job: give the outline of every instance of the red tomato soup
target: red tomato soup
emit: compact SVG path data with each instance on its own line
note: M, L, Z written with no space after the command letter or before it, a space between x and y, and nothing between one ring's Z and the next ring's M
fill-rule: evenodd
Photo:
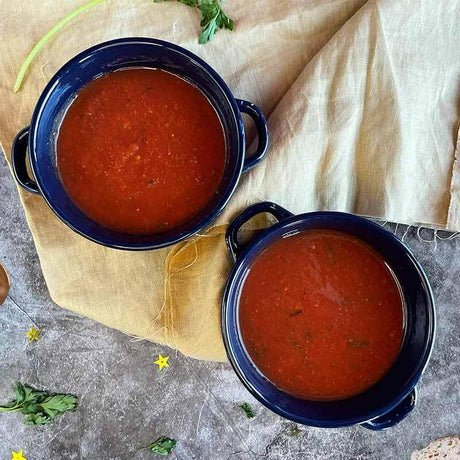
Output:
M363 241L345 233L328 230L309 230L275 242L259 255L251 267L243 287L239 303L239 318L242 337L247 350L257 368L280 389L304 399L317 400L331 400L344 399L363 392L382 378L396 360L402 343L404 328L403 305L398 284L381 256Z
M57 141L57 163L62 182L71 199L90 218L108 228L125 233L140 234L158 233L180 225L196 215L210 202L217 190L223 174L226 150L223 129L217 114L204 95L189 83L165 71L141 68L113 72L91 82L81 90L64 116Z

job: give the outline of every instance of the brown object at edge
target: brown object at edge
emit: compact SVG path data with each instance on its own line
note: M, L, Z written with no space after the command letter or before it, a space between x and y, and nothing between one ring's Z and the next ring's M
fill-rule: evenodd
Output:
M432 458L435 459L456 460L460 459L460 435L441 438L439 438L431 442L425 448L412 452L411 456L411 460L427 460Z
M0 266L0 307L4 303L8 295L10 287L10 282L8 274L5 268L1 263Z

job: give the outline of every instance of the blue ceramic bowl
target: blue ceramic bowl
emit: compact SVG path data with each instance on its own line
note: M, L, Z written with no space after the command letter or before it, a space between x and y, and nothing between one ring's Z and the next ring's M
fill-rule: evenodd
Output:
M236 187L242 173L254 166L265 156L268 148L268 134L266 120L259 108L252 103L234 98L224 81L211 67L198 57L186 50L167 42L145 38L125 38L104 43L88 49L72 59L60 69L47 85L39 99L32 117L31 125L20 132L15 139L12 150L12 161L13 171L19 184L29 192L40 193L57 216L76 232L95 242L118 249L141 250L154 249L174 244L194 234L212 222L225 207ZM80 89L92 80L108 72L131 67L159 68L175 74L189 81L203 92L216 110L223 126L226 144L226 162L223 178L216 196L198 215L181 226L160 234L143 236L118 233L110 230L87 218L72 202L62 184L56 166L56 138L65 111ZM248 114L254 121L258 132L259 144L255 153L249 158L245 158L245 135L241 112ZM26 166L26 154L27 146L33 178L29 177Z
M264 202L249 207L230 224L227 234L227 243L235 262L225 290L222 313L222 326L224 341L229 359L241 381L258 400L271 410L286 418L302 424L320 427L338 427L360 424L370 429L379 430L395 425L408 415L415 406L417 395L416 386L429 360L435 337L435 312L433 296L427 279L421 267L408 248L391 233L376 224L355 215L335 212L315 212L295 216L274 203ZM405 301L405 333L401 350L396 361L390 370L378 383L363 393L345 400L326 402L304 400L288 394L278 388L261 374L252 362L244 346L239 327L239 299L242 287L251 265L260 253L275 241L304 230L316 228L337 230L351 234L365 241L382 254L400 283ZM270 213L278 219L278 223L260 233L255 240L243 247L238 242L237 234L241 226L258 213Z

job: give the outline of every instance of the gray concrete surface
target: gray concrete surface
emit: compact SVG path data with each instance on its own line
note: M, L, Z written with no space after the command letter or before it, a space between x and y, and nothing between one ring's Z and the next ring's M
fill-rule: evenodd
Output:
M0 402L8 401L12 394L12 384L18 380L52 391L72 392L80 397L79 411L64 416L45 427L26 427L20 414L0 414L0 460L10 460L12 451L23 450L28 460L95 459L118 460L155 458L152 454L137 449L162 435L174 436L180 443L171 458L216 460L257 459L408 459L412 450L420 448L436 438L460 433L460 239L438 241L436 245L419 241L414 228L408 229L405 239L427 271L437 300L438 320L437 342L429 367L420 384L420 400L414 413L399 425L385 432L372 432L360 427L328 430L304 427L297 437L288 436L293 424L268 411L249 396L228 365L194 361L163 347L148 342L134 342L127 336L60 308L50 300L40 269L39 261L6 163L0 153L0 261L8 268L12 283L10 295L0 312ZM44 332L40 341L28 345L23 334L34 321ZM159 373L153 362L159 353L170 356L171 368ZM244 401L253 403L257 417L249 421L237 406ZM401 237L407 231L406 226L385 225ZM420 233L425 240L433 237L433 231L425 229Z

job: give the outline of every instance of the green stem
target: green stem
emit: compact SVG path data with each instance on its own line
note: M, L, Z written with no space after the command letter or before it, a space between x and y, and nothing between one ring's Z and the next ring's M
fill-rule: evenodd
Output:
M22 410L20 409L23 407L19 406L14 406L10 408L0 406L0 412L10 412Z
M44 44L66 24L70 21L76 16L85 11L95 6L100 3L107 1L105 0L92 0L87 3L83 5L66 16L60 21L50 30L48 31L34 47L25 60L21 67L13 88L14 93L17 93L21 86L26 73L29 66Z

